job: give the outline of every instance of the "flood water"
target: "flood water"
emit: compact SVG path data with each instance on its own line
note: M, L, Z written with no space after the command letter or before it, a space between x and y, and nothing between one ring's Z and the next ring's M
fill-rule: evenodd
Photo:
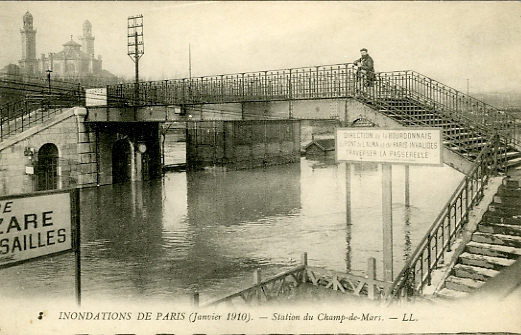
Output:
M380 165L350 165L350 212L346 195L346 165L303 159L298 164L239 171L169 172L157 180L81 189L82 293L83 302L110 299L126 301L187 302L192 289L197 288L201 295L201 302L225 295L250 284L254 269L261 268L263 279L299 264L301 253L307 252L310 265L338 271L365 274L368 257L376 257L378 278L382 279L382 174ZM405 207L404 166L393 166L393 183L394 275L398 274L407 256L412 252L464 175L448 167L410 167L410 208ZM72 253L39 260L2 270L3 283L0 287L0 297L28 300L35 297L74 299L74 257Z

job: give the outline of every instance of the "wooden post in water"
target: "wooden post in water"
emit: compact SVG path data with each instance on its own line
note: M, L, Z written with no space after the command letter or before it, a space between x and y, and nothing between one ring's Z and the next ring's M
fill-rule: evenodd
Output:
M302 283L306 283L308 278L307 277L307 267L308 263L307 254L305 251L301 256L301 264L305 266L302 277Z
M81 306L81 234L80 229L81 225L80 218L80 192L77 188L72 191L71 196L71 200L74 216L75 234L75 242L74 240L75 248L75 259L76 271L75 275L76 297L77 306Z
M375 291L376 271L376 259L373 257L369 257L368 260L367 264L368 284L368 298L372 300L375 300Z
M346 225L350 225L352 224L351 219L351 169L351 164L347 163L345 164L346 174Z
M260 284L262 280L261 279L261 269L255 269L253 279L253 284L256 285ZM257 302L260 303L261 297L261 289L262 288L258 287L255 289Z
M198 293L197 289L194 289L192 294L191 299L192 306L197 307L199 306L199 291Z
M382 212L383 234L383 259L384 281L391 282L393 281L393 243L392 220L392 165L388 164L382 164Z
M409 173L409 165L405 165L405 205L406 207L410 207L410 192Z

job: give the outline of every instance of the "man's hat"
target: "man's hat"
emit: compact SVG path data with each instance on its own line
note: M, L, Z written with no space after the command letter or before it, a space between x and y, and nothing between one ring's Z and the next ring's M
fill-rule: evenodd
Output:
M365 48L363 48L359 51L367 51L365 52L369 51Z

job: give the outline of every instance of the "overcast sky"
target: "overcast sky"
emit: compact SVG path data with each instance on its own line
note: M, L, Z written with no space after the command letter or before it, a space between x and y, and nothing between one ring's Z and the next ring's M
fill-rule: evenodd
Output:
M175 1L155 2L98 1L44 2L9 1L0 3L0 68L21 58L21 39L22 17L27 10L33 15L37 41L37 56L61 51L71 35L76 42L80 42L83 22L88 19L92 24L96 55L102 55L104 68L117 75L133 78L134 64L127 54L127 17L143 13L145 52L140 62L141 78L153 80L188 77L188 45L191 44L192 76L199 76L302 67L350 62L359 57L359 48L366 47L374 59L376 71L414 70L462 91L466 91L469 78L471 92L506 91L521 92L521 2L316 2L312 1L294 2L281 1L273 2L179 2Z

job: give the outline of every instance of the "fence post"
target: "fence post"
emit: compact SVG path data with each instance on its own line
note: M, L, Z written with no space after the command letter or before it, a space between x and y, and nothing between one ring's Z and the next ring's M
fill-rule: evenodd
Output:
M368 298L372 300L375 300L375 290L376 270L376 259L373 257L369 257L368 260L367 264L368 282L367 280L368 288Z
M259 268L254 270L253 283L255 285L257 285L261 283L261 269ZM257 302L260 303L261 297L261 287L256 287L255 289Z
M307 274L307 264L308 266L307 252L304 252L301 256L301 264L305 266L304 269L302 276L302 283L306 283L308 279Z
M496 133L494 136L494 140L493 151L494 149L493 156L493 174L495 177L498 173L498 169L499 165L498 160L498 153L500 145L500 138L499 134Z
M191 302L192 306L197 307L199 306L199 291L198 293L197 289L194 289L191 296Z

